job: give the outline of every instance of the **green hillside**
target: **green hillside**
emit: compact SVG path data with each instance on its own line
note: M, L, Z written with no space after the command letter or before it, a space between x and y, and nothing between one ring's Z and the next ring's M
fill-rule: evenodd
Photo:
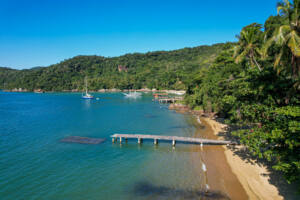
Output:
M0 88L4 89L23 88L31 91L40 88L47 91L57 91L77 89L82 89L84 77L88 75L89 81L89 89L92 90L115 88L122 89L155 88L160 89L186 89L189 82L189 78L191 74L195 73L204 67L208 67L222 50L225 44L216 44L211 46L202 46L191 48L187 48L171 51L159 51L142 54L142 53L127 54L119 57L83 56L78 56L61 62L57 64L42 68L40 67L27 70L15 70L7 68L0 68ZM119 65L123 70L119 72Z

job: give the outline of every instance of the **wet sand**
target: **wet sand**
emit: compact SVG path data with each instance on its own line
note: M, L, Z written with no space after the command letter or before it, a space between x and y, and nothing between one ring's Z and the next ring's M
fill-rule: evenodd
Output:
M228 197L223 199L241 200L245 199L249 199L248 195L246 191L236 175L232 170L228 163L224 153L225 149L221 146L213 146L205 145L201 148L204 149L201 151L199 156L192 158L195 166L197 166L196 170L202 170L202 161L206 166L206 182L208 185L210 191L216 191L220 192ZM209 139L219 139L214 133L213 127L208 123L204 120L201 119L202 124L200 125L195 118L194 124L197 129L196 129L194 137L201 137ZM202 147L192 145L194 146L192 147L197 149Z
M253 162L252 163L242 160L239 156L234 154L232 150L229 149L225 146L221 147L218 147L214 150L215 147L207 147L212 149L213 153L211 155L209 151L203 155L205 162L209 167L210 171L208 176L212 184L217 184L217 187L227 190L231 197L231 199L245 199L245 192L249 199L279 200L284 199L279 193L278 189L273 185L269 183L269 173L265 166L257 164ZM208 130L204 131L205 135L210 138L215 139L224 139L221 137L217 137L218 133L222 131L226 126L214 120L207 118L201 118L201 121L205 126ZM224 150L222 152L223 156L218 154L221 152L216 150L217 148L221 148ZM240 184L235 184L237 178ZM243 192L240 188L241 185L243 188ZM236 175L233 178L231 174ZM212 167L216 169L210 169ZM237 148L242 148L241 146ZM224 180L224 183L221 182Z

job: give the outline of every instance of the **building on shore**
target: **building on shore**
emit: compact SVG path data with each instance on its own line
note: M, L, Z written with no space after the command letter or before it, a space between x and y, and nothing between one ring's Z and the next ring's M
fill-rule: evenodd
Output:
M118 65L118 71L120 72L124 72L122 71L127 72L128 72L128 68L127 67L122 65Z

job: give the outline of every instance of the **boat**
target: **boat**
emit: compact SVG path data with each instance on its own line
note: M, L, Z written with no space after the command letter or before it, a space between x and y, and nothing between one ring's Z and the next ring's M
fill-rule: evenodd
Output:
M187 92L183 90L178 91L174 90L169 90L168 93L182 96L183 95Z
M87 84L87 78L86 76L84 80L85 82L85 95L82 94L82 98L85 99L93 99L94 97L94 96L88 93Z
M45 92L41 89L36 89L35 88L34 93L43 93Z
M126 98L137 98L141 97L141 93L139 93L135 91L136 92L122 93L124 94Z

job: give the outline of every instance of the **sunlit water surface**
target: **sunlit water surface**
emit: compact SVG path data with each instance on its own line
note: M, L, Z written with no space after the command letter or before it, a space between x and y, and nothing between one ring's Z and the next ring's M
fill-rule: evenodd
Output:
M205 173L199 172L198 168L192 158L200 153L196 150L191 151L190 145L179 144L173 149L170 143L161 143L157 146L153 146L153 141L145 142L141 145L134 141L112 144L110 136L115 133L130 133L187 136L193 136L195 127L189 123L191 117L168 110L167 105L161 105L153 101L150 94L134 99L124 98L123 94L117 93L94 94L100 100L84 100L80 98L82 94L62 93L48 93L44 94L26 93L8 93L0 92L0 199L119 199L196 199L200 198L205 187ZM107 138L104 143L96 145L65 143L59 141L68 136L79 136L99 138Z

